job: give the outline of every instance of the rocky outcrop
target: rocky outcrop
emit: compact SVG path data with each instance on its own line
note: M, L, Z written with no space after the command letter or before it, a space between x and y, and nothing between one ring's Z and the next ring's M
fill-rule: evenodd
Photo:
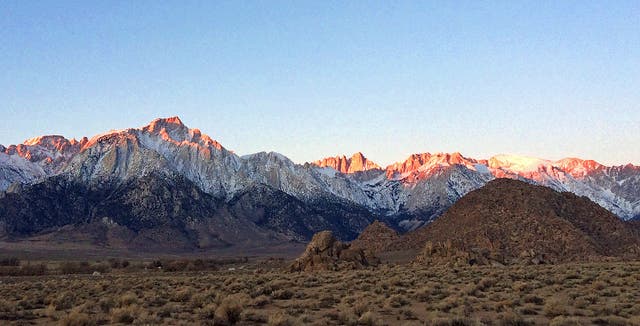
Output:
M344 156L329 157L312 163L320 167L330 167L339 172L347 174L358 172L366 171L374 169L381 169L381 167L366 158L361 152L353 154L350 159L343 155Z
M10 156L14 156L22 158L39 166L48 174L54 174L60 171L70 160L74 156L80 152L82 148L87 142L87 138L83 138L79 141L73 139L69 140L62 136L56 135L48 135L33 138L26 140L23 144L13 145L0 149L0 151Z
M351 248L349 244L344 243L336 239L331 231L323 231L314 235L303 254L290 265L289 270L293 272L328 271L332 271L350 269L358 269L377 264L380 262L374 257L366 254L363 249L355 248Z

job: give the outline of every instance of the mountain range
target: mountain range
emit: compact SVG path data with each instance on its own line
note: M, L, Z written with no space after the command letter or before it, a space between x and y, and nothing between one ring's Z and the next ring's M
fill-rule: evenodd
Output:
M571 158L554 161L511 155L499 155L486 159L475 159L456 153L424 153L410 155L405 161L382 167L358 153L350 157L338 156L298 165L280 153L268 152L239 156L197 129L190 129L176 117L155 120L144 127L114 131L79 140L55 136L36 137L18 145L0 146L0 239L14 239L60 233L71 227L75 233L86 230L97 242L113 246L120 244L144 247L171 239L177 246L187 248L205 248L276 241L307 240L317 231L328 229L344 240L354 239L370 222L378 219L401 231L413 230L434 220L463 196L497 178L511 178L587 197L623 220L640 218L640 167L631 164L620 166L605 166L594 161Z

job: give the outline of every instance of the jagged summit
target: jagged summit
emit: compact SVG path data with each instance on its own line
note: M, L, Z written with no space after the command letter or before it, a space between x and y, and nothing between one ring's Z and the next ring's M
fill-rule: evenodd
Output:
M171 117L169 118L161 118L155 119L146 126L139 128L145 131L158 133L161 132L174 131L183 132L190 129L182 123L179 117Z
M389 179L402 179L406 182L411 183L428 178L432 175L454 165L460 165L477 172L484 173L489 172L486 168L486 163L472 158L468 158L457 152L452 153L437 153L433 154L429 153L412 154L403 162L394 163L386 168L386 174Z
M572 175L574 177L583 177L595 171L601 170L605 168L605 166L593 160L585 160L578 158L565 158L555 162L558 167Z
M312 163L320 167L330 167L341 173L350 174L352 173L366 171L374 169L381 169L381 167L375 163L367 159L361 152L354 153L349 159L345 155L340 156L330 157L319 160Z
M153 120L151 124L166 124L179 125L184 126L184 124L181 119L177 116L172 116L174 117L162 118L158 118Z
M35 167L28 165L31 163L36 165L43 170L45 174L53 174L59 172L68 162L72 157L76 155L87 142L86 136L79 141L75 139L68 140L64 136L56 135L48 135L31 138L25 141L23 144L11 145L7 147L1 146L0 152L10 156L15 156L15 159L11 160L16 165L25 170L22 180L33 180L34 176L25 175L31 171L38 171ZM24 159L29 162L19 162L18 158ZM34 179L39 179L40 177Z
M23 142L23 145L31 146L40 145L48 145L59 146L60 142L61 143L69 141L63 136L59 135L43 135L45 136L40 136L28 139Z
M21 144L15 145L11 145L4 150L10 155L15 153L23 157L29 156L31 151L37 148L49 150L50 151L63 153L69 151L77 151L83 144L87 142L87 138L83 137L80 141L73 139L70 140L60 135L47 135L31 138L26 140Z
M93 137L82 146L82 150L95 146L100 143L111 143L119 140L123 141L128 138L132 140L147 142L147 143L161 141L167 142L179 146L190 146L202 149L213 147L218 150L223 150L222 145L205 134L202 134L199 129L190 129L181 121L179 117L175 116L176 117L162 118L155 119L145 126L121 130L113 130Z

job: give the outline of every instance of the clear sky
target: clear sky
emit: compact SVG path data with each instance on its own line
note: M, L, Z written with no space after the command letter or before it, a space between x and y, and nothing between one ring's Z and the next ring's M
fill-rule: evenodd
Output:
M606 164L640 163L640 1L430 1L247 1L8 1L0 1L0 143L8 145L42 134L61 134L71 138L146 124L154 118L178 115L191 128L198 128L238 154L275 150L299 162L358 151L381 164L404 160L411 152L458 152L481 159L501 152L555 159L572 156L595 159Z

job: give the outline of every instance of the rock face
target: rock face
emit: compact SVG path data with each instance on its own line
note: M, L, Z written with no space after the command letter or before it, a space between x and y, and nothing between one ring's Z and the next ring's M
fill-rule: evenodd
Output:
M640 255L640 240L626 224L611 213L586 198L569 193L559 193L549 188L509 179L495 179L482 188L471 192L456 203L440 218L431 224L405 236L404 245L424 246L424 251L417 261L421 263L434 263L473 264L552 263L597 260L611 257L637 259Z
M331 231L323 231L314 235L303 254L290 265L289 270L292 272L329 271L348 269L357 269L377 264L378 262L375 257L367 256L362 249L354 248L350 248L349 244L344 243L336 239Z
M80 152L81 149L88 141L86 137L78 141L74 139L69 140L60 135L49 135L47 136L41 136L26 140L23 144L11 145L6 148L1 148L0 151L8 155L22 158L41 167L48 174L54 174L60 171L70 160L73 156Z
M312 163L320 167L328 167L332 168L337 171L345 174L349 174L353 173L376 169L381 169L381 167L366 158L361 152L353 154L350 159L343 155L344 156L329 157Z
M357 248L362 249L367 252L375 253L387 251L389 246L400 239L400 236L397 231L391 228L382 222L376 220L363 231L355 240L351 242L351 248Z

